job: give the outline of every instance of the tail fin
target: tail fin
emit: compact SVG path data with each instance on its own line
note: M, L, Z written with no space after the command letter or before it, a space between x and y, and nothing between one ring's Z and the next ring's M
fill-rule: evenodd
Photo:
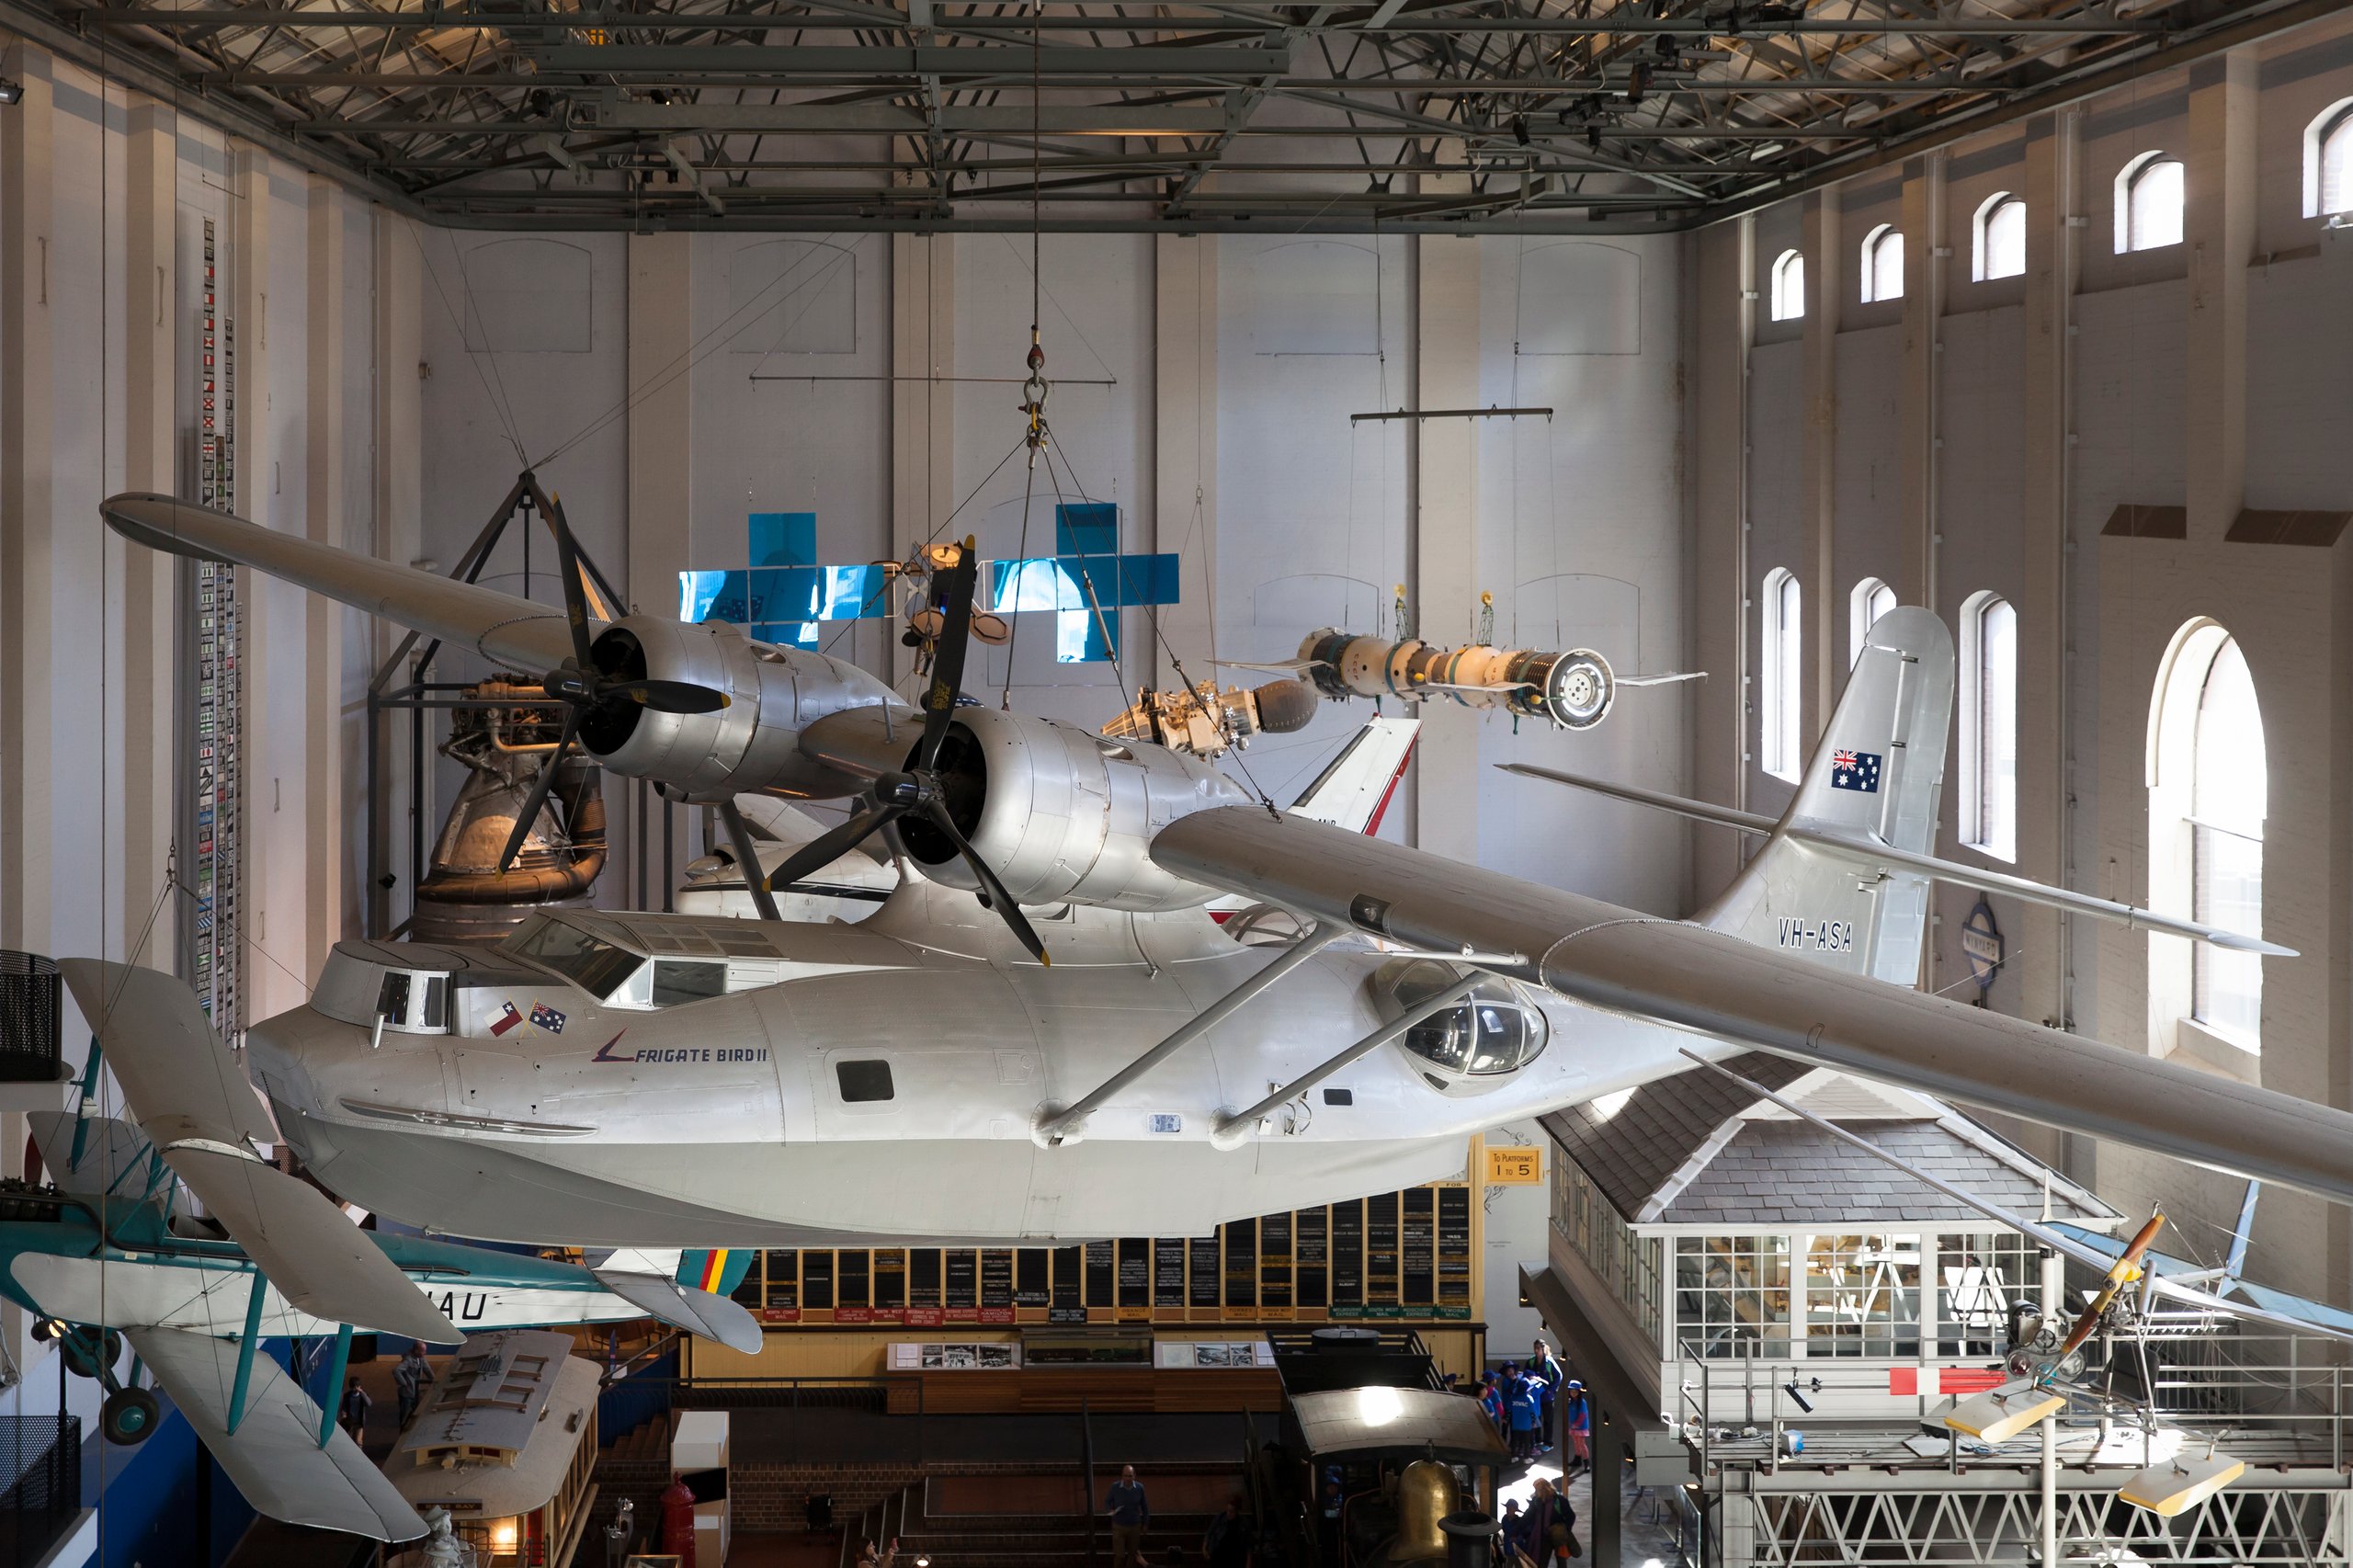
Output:
M1405 768L1417 737L1420 720L1377 715L1370 721L1290 807L1292 813L1359 833L1377 834L1382 815Z
M1940 619L1927 609L1903 607L1879 619L1787 812L1760 851L1700 918L1703 925L1835 968L1908 985L1917 979L1932 879L1916 871L1861 867L1790 837L1791 827L1880 843L1917 855L1933 853L1953 697L1955 661L1951 638Z
M692 1249L681 1253L675 1277L677 1283L718 1296L730 1296L743 1280L757 1253L751 1248Z

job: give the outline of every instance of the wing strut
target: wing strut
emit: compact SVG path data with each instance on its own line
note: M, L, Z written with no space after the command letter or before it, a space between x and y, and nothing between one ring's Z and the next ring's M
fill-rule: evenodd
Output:
M1212 1130L1212 1142L1226 1147L1237 1146L1240 1135L1273 1108L1313 1086L1449 1006L1455 1005L1490 977L1483 971L1474 971L1452 986L1439 992L1268 1095L1249 1108L1222 1116Z
M1175 1053L1233 1015L1239 1009L1346 932L1344 927L1326 922L1316 922L1270 963L1218 999L1070 1107L1049 1113L1036 1124L1034 1136L1048 1147L1065 1141L1083 1128L1086 1119L1115 1095Z

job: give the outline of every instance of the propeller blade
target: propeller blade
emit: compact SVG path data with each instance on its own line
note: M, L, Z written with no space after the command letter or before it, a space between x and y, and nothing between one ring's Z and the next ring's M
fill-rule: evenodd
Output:
M1003 919L1019 942L1045 967L1051 963L1041 941L993 869L978 854L957 827L944 803L931 802L927 814L935 825L950 839L984 890L983 900Z
M879 804L870 806L801 847L767 877L762 886L767 889L796 884L849 851L870 834L896 818L905 809L898 805ZM745 869L747 879L758 878L758 863L755 860Z
M574 741L580 722L581 709L567 703L564 722L557 744L540 768L522 809L518 810L514 827L497 865L501 875L512 869L551 790L554 768Z
M566 521L559 506L553 506L544 514L554 538L558 555L560 582L575 658L582 671L594 670L587 630L588 615L578 559Z
M978 563L975 538L967 536L958 564L938 575L946 622L939 635L933 667L932 684L925 698L926 719L915 767L926 772L935 769L961 691L961 682L969 643Z
M640 679L608 684L600 688L599 697L621 697L660 712L677 714L699 714L716 711L730 706L730 697L717 689L692 683L657 679Z
M727 830L738 865L761 918L769 921L779 920L780 916L767 881L762 874L749 826L733 798L722 801L717 810Z

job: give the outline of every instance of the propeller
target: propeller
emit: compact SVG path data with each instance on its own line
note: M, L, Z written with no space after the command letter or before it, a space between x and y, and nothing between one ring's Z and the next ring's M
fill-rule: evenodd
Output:
M880 774L873 782L869 802L852 817L804 846L766 879L767 888L799 882L847 852L877 830L903 818L913 818L908 826L934 831L961 858L980 884L982 904L996 912L1025 949L1043 965L1050 962L1041 941L995 871L966 839L950 809L950 790L940 767L947 749L974 621L973 603L979 563L975 539L967 536L956 562L933 574L933 608L942 616L929 686L923 699L924 724L909 767ZM756 888L760 883L756 861L746 872Z
M686 715L710 713L729 706L727 694L698 684L649 678L612 678L597 665L588 630L588 613L576 550L559 504L544 512L557 547L560 584L574 653L543 677L541 685L548 698L563 704L566 711L557 744L536 777L497 864L502 874L513 867L549 795L556 769L588 719L615 705L635 703L654 711Z

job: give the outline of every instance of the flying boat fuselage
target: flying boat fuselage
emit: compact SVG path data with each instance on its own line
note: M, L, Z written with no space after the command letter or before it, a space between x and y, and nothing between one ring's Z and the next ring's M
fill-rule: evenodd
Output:
M858 926L576 912L541 916L495 949L346 942L329 960L311 1004L249 1031L250 1063L289 1139L323 1182L347 1199L447 1233L612 1245L773 1244L1199 1234L1223 1221L1461 1175L1468 1134L1675 1071L1693 1036L1495 982L1227 1137L1212 1139L1215 1123L1366 1036L1457 977L1452 967L1363 946L1333 946L1094 1110L1074 1136L1043 1138L1040 1126L1267 963L1281 950L1237 944L1199 912L1128 915L1075 906L1037 917L1054 964L1008 959L999 926L969 894L916 881Z

